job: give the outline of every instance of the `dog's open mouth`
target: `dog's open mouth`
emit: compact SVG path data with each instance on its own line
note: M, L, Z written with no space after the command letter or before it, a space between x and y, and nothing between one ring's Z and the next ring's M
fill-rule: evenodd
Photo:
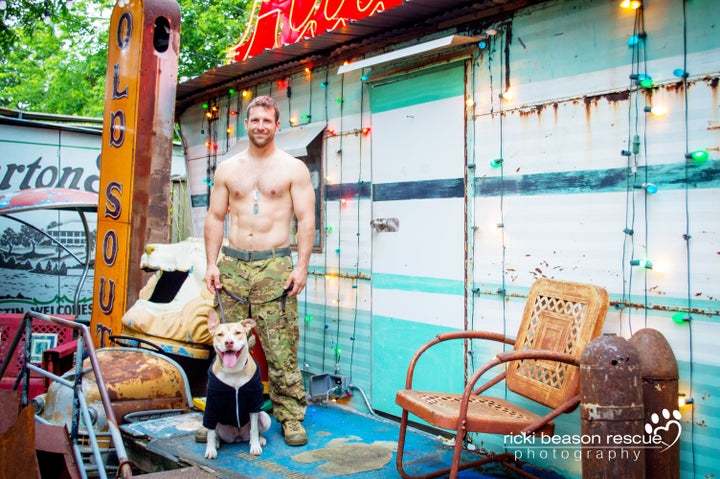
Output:
M223 352L217 351L218 355L221 357L225 367L228 368L234 368L243 350L243 348L236 351L234 350L230 350Z

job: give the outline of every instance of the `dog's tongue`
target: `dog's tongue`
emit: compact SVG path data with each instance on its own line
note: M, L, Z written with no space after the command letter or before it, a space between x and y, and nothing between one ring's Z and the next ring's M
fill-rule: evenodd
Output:
M228 351L224 353L223 352L222 356L225 367L230 368L234 368L237 363L239 355L239 350L238 352L232 351Z

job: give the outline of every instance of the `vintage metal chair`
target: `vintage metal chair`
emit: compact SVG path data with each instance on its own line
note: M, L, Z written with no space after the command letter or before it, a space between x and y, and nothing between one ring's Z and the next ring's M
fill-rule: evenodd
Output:
M563 413L571 412L579 403L579 361L586 344L601 333L609 303L608 294L602 287L543 278L536 281L531 287L516 340L497 333L478 331L462 331L442 333L419 348L412 358L406 375L406 388L397 392L396 402L402 409L397 458L397 468L402 477L427 479L449 474L450 479L457 478L458 471L497 461L526 477L535 477L521 468L511 453L495 454L478 460L460 459L466 433L485 433L509 435L525 434L552 435L554 428L552 420ZM463 394L412 390L416 365L421 355L434 345L453 339L485 339L513 345L514 350L500 353L476 371L467 382ZM452 462L447 468L419 476L411 476L403 468L403 455L410 412L435 427L456 432ZM480 395L504 379L508 390L553 409L542 417L503 399ZM499 365L504 365L504 370L480 386L475 386L482 375Z

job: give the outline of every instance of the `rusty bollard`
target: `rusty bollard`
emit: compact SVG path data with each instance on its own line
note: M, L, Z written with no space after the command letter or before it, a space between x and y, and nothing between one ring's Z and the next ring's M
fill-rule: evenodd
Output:
M678 386L678 368L675 356L665 337L657 330L646 328L638 331L630 338L630 342L634 345L639 355L643 388L644 416L646 434L657 435L662 438L660 444L647 447L645 453L646 468L645 479L653 479L661 477L665 479L679 479L681 426L678 420L680 414L677 410Z
M581 358L581 409L582 479L641 479L645 478L644 431L644 418L640 360L636 348L626 339L611 334L594 339L588 344Z

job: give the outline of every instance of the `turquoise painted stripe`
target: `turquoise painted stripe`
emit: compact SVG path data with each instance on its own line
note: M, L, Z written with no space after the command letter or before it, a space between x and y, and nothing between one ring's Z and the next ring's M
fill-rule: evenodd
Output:
M691 189L702 188L720 188L720 160L709 160L701 163L687 162L648 166L646 171L639 169L637 174L630 175L627 168L620 168L593 170L552 172L526 175L516 175L500 177L484 177L476 178L476 196L518 195L527 196L563 193L568 194L586 193L621 192L647 181L657 184L659 191L683 189L688 185Z
M373 86L371 97L371 111L375 114L391 110L459 96L463 98L465 86L463 62L449 67L446 66L436 70L430 70L426 73L413 77L407 77L400 81Z
M412 276L384 273L374 273L372 276L372 283L374 288L381 289L387 289L428 293L441 294L464 295L464 286L462 280L454 280L439 278Z
M372 399L373 407L380 411L399 416L402 411L394 402L396 392L405 387L405 375L411 358L417 348L440 332L450 331L450 329L421 323L417 323L384 316L374 315L372 319L372 351L373 355L372 374L373 392ZM427 354L418 367L423 365L429 373L418 377L414 387L427 390L462 391L462 379L463 357L462 348L456 350L451 343L438 346ZM450 371L460 371L460 375L454 376L446 373ZM441 374L438 370L438 365L443 365Z
M551 172L525 175L481 176L475 179L475 197L512 196L533 196L553 194L576 194L621 192L647 181L656 184L661 192L665 191L683 189L687 186L691 189L720 188L720 160L710 160L702 163L678 163L648 166L647 172L639 171L637 175L628 175L628 168ZM464 178L451 178L449 179L429 180L376 184L372 185L373 201L391 201L430 198L458 198L464 195Z
M373 273L372 278L373 289L408 291L426 293L456 295L462 296L464 292L463 282L459 280L452 280L441 278L412 276L386 273ZM664 296L651 299L648 303L648 308L655 308L654 314L665 315L669 317L679 311L687 310L687 297L670 297ZM706 314L695 313L695 319L720 321L720 301L692 299L692 305L693 309L706 312ZM479 289L476 298L499 298L497 291L501 288L500 284L483 283ZM512 300L525 301L529 293L529 287L510 287L506 285L506 296ZM632 295L624 299L626 304L643 305L645 300L644 295ZM612 294L611 303L615 305L622 303L624 298L619 294Z

